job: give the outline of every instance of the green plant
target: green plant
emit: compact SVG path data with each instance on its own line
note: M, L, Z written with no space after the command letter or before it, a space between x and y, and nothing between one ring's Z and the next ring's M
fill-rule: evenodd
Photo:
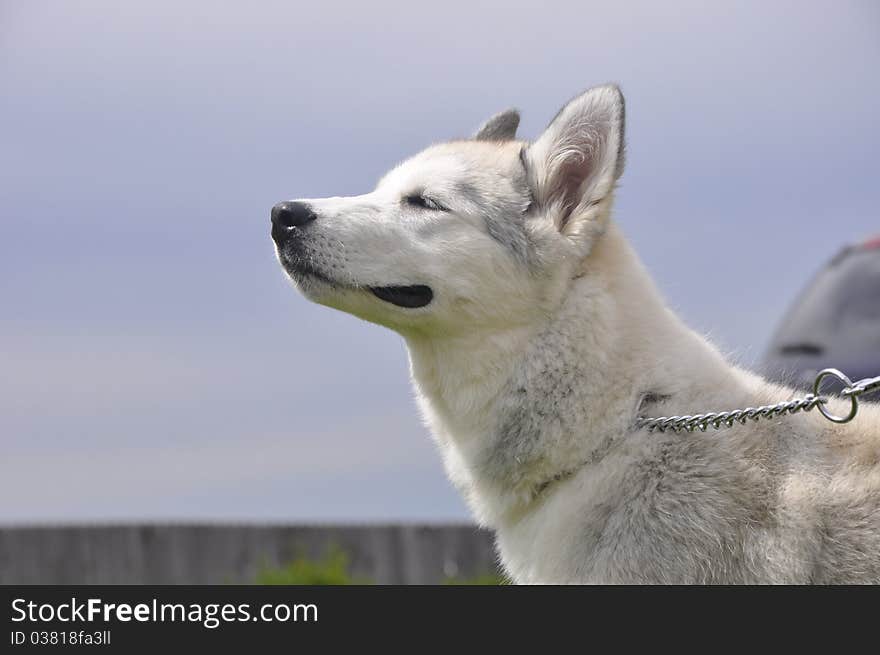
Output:
M263 585L360 585L373 583L369 579L353 577L349 570L349 556L341 549L333 545L320 559L310 559L302 555L297 556L293 561L278 567L261 566L256 577L256 583Z

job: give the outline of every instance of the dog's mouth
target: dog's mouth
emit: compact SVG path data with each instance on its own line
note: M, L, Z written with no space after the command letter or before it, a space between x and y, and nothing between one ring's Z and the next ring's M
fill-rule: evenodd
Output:
M279 258L285 270L296 279L311 278L319 281L331 286L342 286L329 277L316 267L304 261L297 257L291 257L286 254L279 251Z
M419 308L427 305L433 300L433 292L430 287L423 285L412 285L408 286L400 286L368 287L374 295L382 300L403 308Z
M371 286L361 287L367 289L379 299L402 308L413 309L427 306L433 299L433 292L431 288L425 285L397 285L379 287ZM281 257L285 269L296 278L302 282L304 278L316 280L330 286L340 288L356 288L341 283L329 277L316 267L298 258L291 258L285 256Z

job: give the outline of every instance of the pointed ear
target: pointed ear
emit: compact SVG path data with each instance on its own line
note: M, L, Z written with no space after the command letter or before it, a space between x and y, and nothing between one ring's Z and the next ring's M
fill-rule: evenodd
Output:
M520 121L520 116L518 111L514 109L508 109L493 116L481 125L473 136L474 140L495 141L513 140L516 136L516 132Z
M546 208L555 218L560 231L571 234L583 231L576 223L595 217L596 211L590 211L609 196L624 167L624 134L625 112L623 95L615 85L607 85L590 89L564 106L541 136L524 152L524 159L538 204Z

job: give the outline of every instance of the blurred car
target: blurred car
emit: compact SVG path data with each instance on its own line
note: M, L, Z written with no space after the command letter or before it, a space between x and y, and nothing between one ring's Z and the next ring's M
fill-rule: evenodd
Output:
M773 338L763 361L763 372L768 378L798 387L810 388L818 370L829 367L837 368L854 381L867 377L880 376L880 235L857 245L846 247L825 266L800 295L784 317ZM866 399L878 400L877 393Z

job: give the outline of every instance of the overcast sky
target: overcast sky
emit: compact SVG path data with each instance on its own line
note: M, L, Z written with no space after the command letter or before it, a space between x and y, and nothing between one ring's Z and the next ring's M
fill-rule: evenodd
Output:
M0 1L0 522L149 519L330 520L463 519L467 511L448 483L412 400L403 342L393 333L307 302L288 286L274 258L268 227L268 208L282 198L366 193L387 168L431 142L469 134L486 116L511 105L523 111L522 135L534 137L567 99L592 84L616 80L627 95L628 160L616 214L673 307L738 361L756 363L785 307L816 269L843 245L880 231L878 161L880 149L880 6L875 2L456 2L80 2Z

